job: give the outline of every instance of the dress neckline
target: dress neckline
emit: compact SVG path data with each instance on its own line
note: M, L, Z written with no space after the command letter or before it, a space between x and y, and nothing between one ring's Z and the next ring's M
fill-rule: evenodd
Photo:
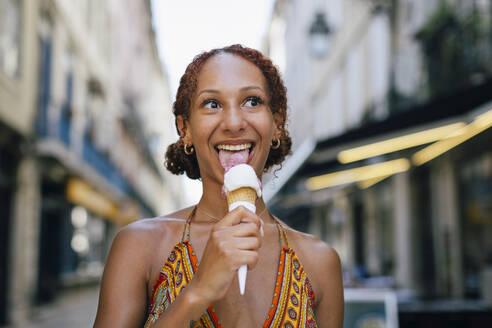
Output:
M270 215L275 222L278 229L281 246L277 267L277 273L275 279L274 289L271 304L262 327L269 327L273 319L273 315L278 309L280 298L280 291L282 288L282 284L278 278L283 276L282 272L284 271L286 263L285 258L289 252L293 256L297 257L294 251L289 245L286 232L277 218L276 218L269 212ZM180 243L186 246L188 246L191 251L189 254L192 259L191 261L192 265L192 275L194 276L199 266L199 262L194 249L191 243L190 236L191 219L196 215L197 206L195 206L189 215L186 221L181 242ZM208 313L213 313L217 321L218 327L222 327L222 326L213 305L210 305L208 309ZM286 246L282 245L284 241Z

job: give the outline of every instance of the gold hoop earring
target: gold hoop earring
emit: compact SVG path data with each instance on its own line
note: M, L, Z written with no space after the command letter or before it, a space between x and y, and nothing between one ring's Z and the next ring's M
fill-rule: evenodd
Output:
M272 149L278 149L280 146L281 142L279 138L275 139L277 140L272 141L271 146Z
M194 152L194 150L193 145L190 145L184 144L184 153L189 156L190 154L191 156ZM188 147L190 148L187 148Z

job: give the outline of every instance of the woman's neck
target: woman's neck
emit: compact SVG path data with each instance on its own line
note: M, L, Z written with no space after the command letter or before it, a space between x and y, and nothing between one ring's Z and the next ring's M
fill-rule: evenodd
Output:
M203 193L198 205L198 209L196 221L201 222L221 220L228 212L228 207L226 199L222 195L222 186L214 183L203 181ZM270 223L273 221L266 209L266 207L262 197L256 200L256 212L262 219L266 223Z

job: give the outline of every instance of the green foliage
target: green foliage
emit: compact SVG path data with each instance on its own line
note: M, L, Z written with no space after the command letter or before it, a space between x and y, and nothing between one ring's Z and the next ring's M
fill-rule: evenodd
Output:
M489 40L483 26L483 20L478 12L474 11L466 16L459 14L456 8L443 1L417 35L417 39L420 40L425 57L425 61L428 74L429 90L429 95L433 97L471 83L475 76L489 74L490 61L483 50L489 48L486 44Z

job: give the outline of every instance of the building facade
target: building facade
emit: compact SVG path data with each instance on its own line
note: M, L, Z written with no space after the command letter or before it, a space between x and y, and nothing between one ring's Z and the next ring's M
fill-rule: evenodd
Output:
M7 321L10 298L6 291L11 284L12 268L11 255L15 247L11 232L16 221L24 215L28 215L33 221L37 221L36 215L37 210L36 206L22 207L24 201L36 201L37 188L36 183L37 172L33 156L28 154L31 147L30 142L33 131L33 124L36 114L34 105L36 97L34 90L37 82L35 77L27 73L36 69L35 40L35 27L32 22L34 10L30 1L24 5L17 1L0 1L0 10L2 17L0 25L0 132L1 137L0 146L0 183L2 219L0 221L0 288L2 292L0 296L0 322ZM27 262L35 259L35 254L29 253L24 256ZM26 269L22 274L33 278L33 273ZM31 182L28 178L34 178ZM20 267L25 264L19 263Z
M416 0L382 1L336 0L312 1L279 0L275 2L270 27L265 40L265 50L280 66L287 86L290 111L290 128L294 141L294 155L285 163L286 175L281 171L264 186L270 205L278 215L299 229L310 232L327 241L337 249L344 265L344 277L346 286L392 288L397 291L401 302L443 299L478 301L485 309L490 302L488 298L491 244L483 235L490 232L490 176L492 95L490 48L492 2L488 1L420 1ZM316 23L320 16L324 22L325 54L316 53Z
M1 166L0 185L2 218L0 240L1 245L0 276L1 291L0 302L0 322L22 327L32 314L35 307L53 301L64 288L96 283L100 278L109 247L118 228L140 218L161 215L178 207L181 202L180 183L163 169L164 144L175 138L171 117L171 106L167 76L158 56L149 1L83 1L49 0L38 1L0 0L0 7L0 160Z

